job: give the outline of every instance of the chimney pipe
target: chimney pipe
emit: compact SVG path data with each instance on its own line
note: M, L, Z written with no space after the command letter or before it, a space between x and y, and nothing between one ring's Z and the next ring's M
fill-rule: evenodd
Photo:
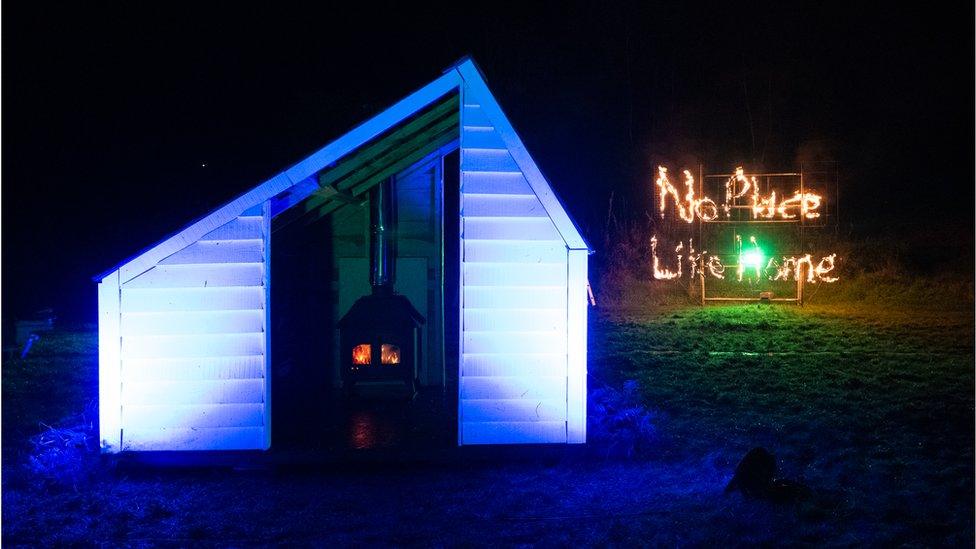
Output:
M373 294L392 295L395 281L395 253L396 225L394 201L395 183L395 176L391 176L371 189L370 194L370 280Z

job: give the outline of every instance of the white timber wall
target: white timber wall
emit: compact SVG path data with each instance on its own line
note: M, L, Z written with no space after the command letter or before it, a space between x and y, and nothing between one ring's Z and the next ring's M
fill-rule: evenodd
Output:
M165 258L141 274L121 284L119 304L120 366L117 380L122 388L118 397L121 450L200 450L267 449L270 445L270 423L268 359L268 261L270 210L261 204Z
M571 277L578 282L579 260L575 259L576 274L570 272L570 250L508 149L496 126L469 89L464 91L462 108L461 159L461 245L462 249L459 426L459 444L536 443L584 442L585 436L578 427L580 380L569 381L569 325L580 321L569 317L569 282ZM583 375L582 392L585 396L585 342L574 373ZM580 352L578 343L573 343L573 353ZM585 299L585 281L579 298ZM583 300L583 321L585 330L585 304ZM568 404L575 395L573 411Z

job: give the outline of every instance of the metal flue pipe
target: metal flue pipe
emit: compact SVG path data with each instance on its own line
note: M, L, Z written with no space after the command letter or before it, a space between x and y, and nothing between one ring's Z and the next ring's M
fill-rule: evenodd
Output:
M395 207L395 176L391 176L371 189L370 194L370 281L374 294L392 294L395 282L395 248L396 230Z

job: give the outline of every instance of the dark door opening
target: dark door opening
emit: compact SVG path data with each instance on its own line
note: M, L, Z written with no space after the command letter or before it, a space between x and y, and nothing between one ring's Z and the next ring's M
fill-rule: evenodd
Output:
M443 344L443 373L438 382L422 384L413 399L404 398L403 392L370 391L366 386L353 397L343 392L340 373L337 323L354 300L370 291L365 248L368 244L368 203L347 205L313 222L296 221L283 226L271 235L271 386L272 446L273 450L334 451L369 449L409 450L451 447L457 445L460 301L459 155L456 151L439 159L432 206L436 211L432 220L439 225L431 238L432 258L427 259L428 273L426 284L422 279L422 269L414 269L414 288L426 286L430 296L440 291L440 298L429 300L443 308L436 346ZM399 247L406 261L417 265L419 260L409 256L410 241ZM376 350L382 363L382 344ZM359 246L365 250L360 261Z

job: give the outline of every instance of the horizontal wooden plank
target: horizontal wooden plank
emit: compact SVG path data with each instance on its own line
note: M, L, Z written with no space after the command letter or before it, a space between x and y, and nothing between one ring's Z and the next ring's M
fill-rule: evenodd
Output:
M249 355L243 356L174 358L126 358L121 362L126 381L140 381L249 379L263 378L265 374L264 355Z
M463 311L463 325L465 330L480 331L546 331L556 333L566 333L567 319L566 312L561 309L532 309L524 308L512 309L490 308L481 309L465 307Z
M503 149L507 147L493 126L475 126L465 125L462 129L461 148L488 148Z
M460 404L463 421L467 424L472 422L507 421L523 421L527 422L546 421L566 421L566 400L548 400L536 399L532 400L516 399L461 399Z
M262 216L241 216L206 234L199 240L225 240L258 239L262 238L263 233Z
M463 238L464 261L475 262L524 263L565 263L567 259L567 247L563 241L523 241L514 246L511 241L485 240Z
M464 217L462 238L521 241L542 241L563 242L562 238L548 217Z
M535 195L524 175L520 172L510 172L506 173L494 172L473 172L462 172L461 186L464 194L472 193L477 194Z
M567 291L565 286L557 287L529 287L477 286L465 284L463 290L464 307L485 308L500 308L507 309L525 307L528 303L534 308L556 308L565 310L567 298Z
M565 376L556 377L526 376L487 377L483 376L463 376L460 381L460 399L509 399L550 400L565 401L566 395L567 380Z
M265 311L260 308L250 310L222 311L177 311L126 313L121 316L122 336L194 334L221 333L254 333L263 331Z
M123 411L127 405L168 405L254 403L264 403L265 379L248 379L244 380L205 380L183 381L143 381L123 382L122 401Z
M479 444L553 443L566 443L566 421L540 421L533 422L464 422L462 426L462 444L468 445Z
M261 403L248 404L176 405L125 405L122 411L123 425L128 429L151 429L171 427L200 428L235 427L250 427L263 426L265 405Z
M491 444L532 444L563 443L567 442L565 422L480 422L476 423L465 423L463 427L462 444L468 445Z
M158 265L124 284L123 288L171 288L194 287L262 286L264 263L218 263L214 264L202 263L199 264L167 265Z
M507 149L477 148L464 148L461 157L461 169L467 172L519 172L520 170L518 165L509 153Z
M235 427L190 429L186 428L130 429L123 429L123 449L131 451L158 451L233 450L263 449L265 445L265 432L263 427Z
M474 262L464 261L463 266L463 280L465 285L486 286L561 286L565 287L567 280L567 272L565 263L523 263L513 264L482 262ZM530 301L524 305L530 309L534 304Z
M464 105L462 108L462 121L465 126L491 126L492 124L479 105L475 105Z
M560 376L565 377L567 370L567 356L563 354L536 353L532 354L500 353L466 353L462 356L462 376L536 376L549 377Z
M263 239L250 239L248 240L221 240L199 241L192 244L160 261L161 265L211 263L254 263L263 261Z
M567 349L566 333L556 334L549 332L500 332L470 331L465 329L463 335L463 353L510 353L514 354L539 353L566 354Z
M124 358L171 358L225 356L247 356L264 354L265 334L259 333L228 333L169 335L122 336L122 353Z
M465 193L463 202L462 215L467 218L478 217L549 217L538 198L533 195L511 194L475 194Z
M121 309L122 313L141 312L172 311L225 310L263 309L265 292L262 287L248 287L190 288L168 289L144 288L124 288L121 292Z

